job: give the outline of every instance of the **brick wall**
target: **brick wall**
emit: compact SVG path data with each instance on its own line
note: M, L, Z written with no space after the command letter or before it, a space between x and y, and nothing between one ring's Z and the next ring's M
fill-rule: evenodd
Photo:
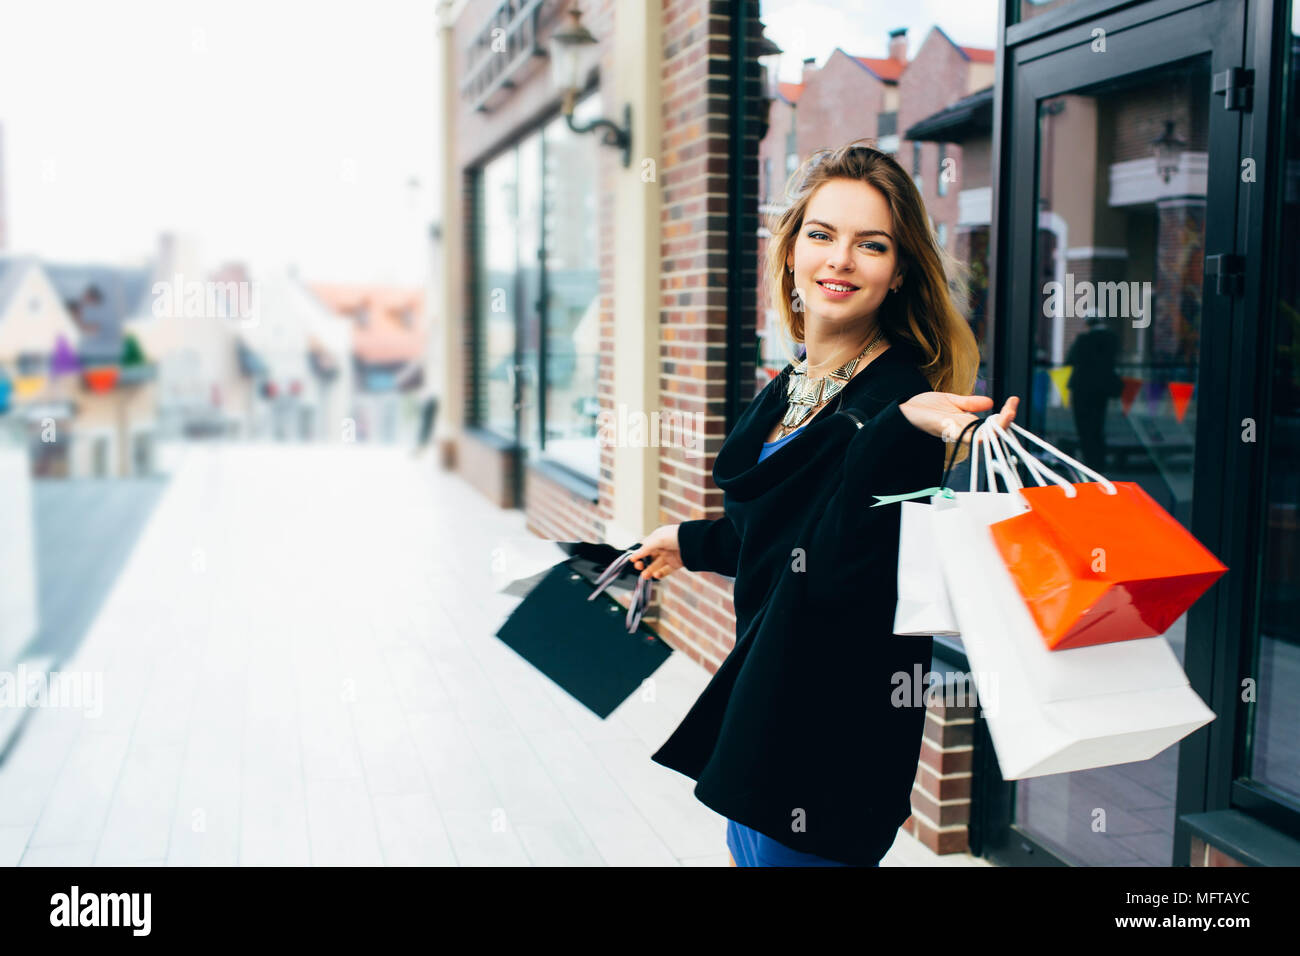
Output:
M975 710L973 706L949 706L937 703L928 703L920 760L911 796L912 814L903 825L903 829L936 854L963 852L969 849L969 827L972 788L973 744Z
M1195 867L1242 867L1248 865L1225 852L1193 835L1190 840L1189 859L1189 865Z
M720 0L664 0L662 206L661 343L661 407L705 416L704 455L689 459L677 448L662 449L659 485L661 523L722 516L722 492L712 483L712 465L725 437L726 383L728 366L745 381L753 379L755 364L759 141L764 105L762 68L754 56L747 56L745 86L747 124L743 143L732 142L730 131L731 106L726 77L731 56L729 4ZM660 594L660 633L668 643L714 672L734 644L735 621L730 579L710 574L679 574L666 579ZM727 198L733 149L746 158L742 184L747 220L739 231L744 243L738 268L728 263ZM747 49L755 50L762 33L757 0L744 0L750 13ZM741 355L727 354L727 322L738 323ZM727 283L734 282L742 299L736 315L727 315Z
M501 508L511 508L515 506L513 494L512 475L515 464L515 452L473 439L460 441L454 452L454 464L459 474L489 500Z

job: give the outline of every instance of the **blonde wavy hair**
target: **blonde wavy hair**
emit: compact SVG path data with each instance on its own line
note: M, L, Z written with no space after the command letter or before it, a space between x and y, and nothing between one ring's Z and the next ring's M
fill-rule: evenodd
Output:
M891 344L902 342L913 346L925 360L917 366L935 391L972 395L980 361L977 339L953 301L949 275L956 286L964 283L964 271L938 244L932 232L922 198L912 179L891 156L857 140L836 148L815 151L790 176L786 186L787 208L770 219L765 268L770 297L788 338L804 343L804 312L794 310L794 277L786 268L812 196L820 186L833 179L847 179L865 183L880 191L888 204L893 222L892 232L903 276L899 292L886 296L877 313L877 322ZM797 356L790 356L792 364L801 361Z

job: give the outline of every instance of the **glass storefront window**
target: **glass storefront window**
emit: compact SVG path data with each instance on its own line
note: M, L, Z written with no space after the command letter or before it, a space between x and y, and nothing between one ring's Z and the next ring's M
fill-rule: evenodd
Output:
M547 125L544 135L545 173L542 180L546 258L546 424L541 446L545 456L595 480L599 471L599 447L597 436L599 356L599 267L597 191L599 136L574 134L561 117ZM597 92L575 105L574 120L579 126L601 115L601 98Z
M598 136L573 134L563 117L556 118L482 167L476 271L480 357L477 423L522 446L531 460L544 456L596 481L599 469L597 381L599 368L599 273L596 183L600 142ZM582 124L601 115L600 96L594 93L575 106L574 123Z

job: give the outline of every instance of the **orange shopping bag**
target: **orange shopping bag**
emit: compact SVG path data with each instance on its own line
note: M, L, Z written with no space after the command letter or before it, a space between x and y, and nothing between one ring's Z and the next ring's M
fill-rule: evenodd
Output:
M1099 482L1069 483L1024 450L1017 440L994 422L994 429L1017 453L1040 486L1019 489L1029 510L988 526L997 547L1049 649L1058 650L1161 635L1228 569L1135 482L1108 480L1012 422L1012 428ZM1044 483L1044 474L1059 487Z

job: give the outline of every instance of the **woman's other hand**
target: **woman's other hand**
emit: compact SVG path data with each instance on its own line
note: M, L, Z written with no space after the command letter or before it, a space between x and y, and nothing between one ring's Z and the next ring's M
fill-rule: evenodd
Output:
M993 407L993 400L986 396L965 396L953 393L931 391L916 395L900 406L900 410L913 426L948 442L955 441L962 431L971 421L978 420L976 413L987 411ZM1015 417L1019 400L1017 396L1010 396L998 416L1002 428L1008 428ZM968 443L974 432L968 432L965 439Z
M636 568L641 571L641 577L659 579L684 566L681 560L677 534L679 525L672 524L658 527L642 540L640 548L631 554L630 559Z

